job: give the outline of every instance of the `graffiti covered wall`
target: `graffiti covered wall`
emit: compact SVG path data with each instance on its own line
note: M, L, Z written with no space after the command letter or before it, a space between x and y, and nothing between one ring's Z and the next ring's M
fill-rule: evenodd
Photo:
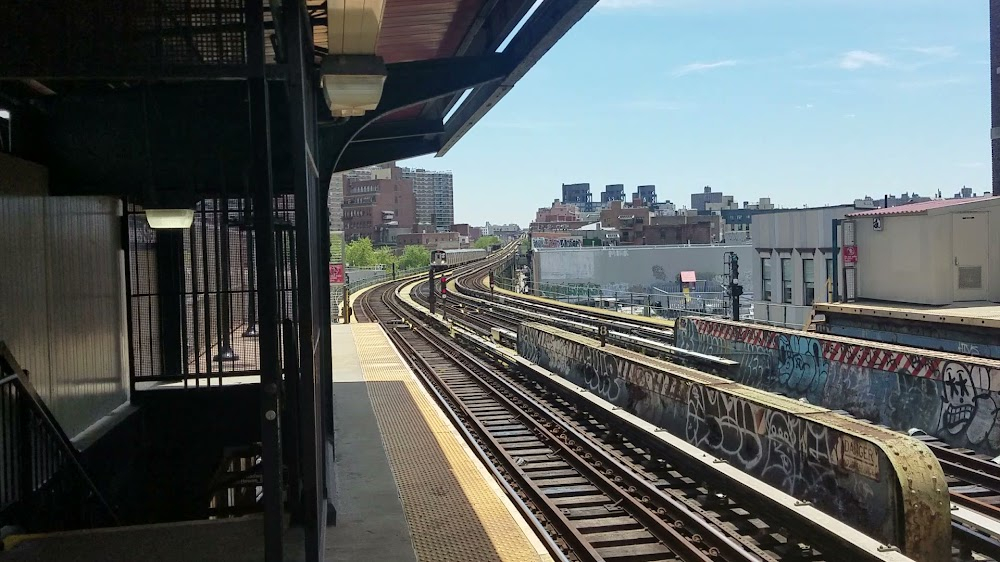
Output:
M956 447L968 448L990 456L1000 455L1000 361L876 343L868 341L737 323L722 320L685 317L678 319L675 331L677 347L731 359L740 363L736 382L797 398L806 398L810 403L845 412L902 431L918 428Z
M894 544L900 544L903 503L895 469L881 447L803 415L824 415L821 408L786 400L788 409L779 409L772 401L766 404L752 399L753 390L735 386L722 378L680 368L665 370L670 365L611 346L601 348L595 341L550 327L527 323L519 328L518 353L524 358L547 369L716 456L796 498L813 502L818 508L878 538Z

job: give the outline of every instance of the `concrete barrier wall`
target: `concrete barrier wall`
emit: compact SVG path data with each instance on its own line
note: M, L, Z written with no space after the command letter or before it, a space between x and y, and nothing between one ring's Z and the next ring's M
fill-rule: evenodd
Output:
M939 465L925 445L913 439L838 416L822 408L765 393L724 379L647 357L613 346L601 347L597 341L543 325L526 322L519 328L518 351L524 358L588 390L798 499L810 501L818 508L883 541L901 546L908 554L926 560L945 560L951 542L947 491L938 485L944 478ZM902 463L911 463L906 486L901 485Z
M910 320L824 312L826 322L817 324L817 332L832 335L870 340L886 343L995 359L1000 359L1000 330L990 327Z
M902 431L916 427L954 446L967 448L992 456L1000 455L1000 361L835 336L736 323L722 320L685 317L677 320L675 334L677 347L740 361L736 382L797 398L805 398L811 403L827 408L844 410L856 416Z

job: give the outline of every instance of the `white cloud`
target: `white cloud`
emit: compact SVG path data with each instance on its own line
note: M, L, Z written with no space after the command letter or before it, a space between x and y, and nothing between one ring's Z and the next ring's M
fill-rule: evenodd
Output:
M739 61L730 59L712 62L697 62L684 65L674 70L674 76L682 76L688 74L699 72L703 72L726 67L731 67L740 64Z
M889 66L889 61L882 55L868 51L858 50L854 50L843 54L839 60L838 65L841 68L847 70L857 70L869 66Z
M797 105L794 107L798 110L811 110L814 108L814 104L810 103L806 103L808 104Z
M856 114L852 113L849 113L844 115L844 118L848 119L852 119L856 118Z

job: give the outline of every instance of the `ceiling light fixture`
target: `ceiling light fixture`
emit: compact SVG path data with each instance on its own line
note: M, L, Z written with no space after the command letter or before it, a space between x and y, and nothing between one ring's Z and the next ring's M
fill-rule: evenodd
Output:
M190 228L193 222L194 213L194 209L146 209L145 213L147 221L150 227L154 229L185 229Z
M362 116L365 112L374 110L380 102L386 77L386 67L381 57L370 55L335 55L324 58L321 64L321 83L326 103L333 116L338 117Z
M381 99L386 75L384 60L376 55L379 36L382 26L386 0L327 0L328 36L328 54L321 63L320 81L326 103L334 117L355 117L376 109Z

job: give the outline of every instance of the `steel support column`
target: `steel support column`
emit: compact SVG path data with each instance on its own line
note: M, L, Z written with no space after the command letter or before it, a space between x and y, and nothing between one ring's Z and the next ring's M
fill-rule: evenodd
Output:
M317 173L315 159L317 116L315 94L318 90L313 69L313 43L304 2L296 1L283 3L288 72L287 89L289 108L291 160L295 200L296 261L299 283L297 294L300 379L301 383L299 401L300 413L303 523L305 539L305 561L318 562L324 557L326 519L325 474L325 425L322 420L323 408L322 358L326 355L320 351L323 330L318 325L324 318L319 299L319 275L320 243L318 214Z
M264 506L265 561L280 562L283 558L283 498L280 427L280 410L279 389L281 376L278 343L278 299L275 248L274 204L271 165L270 128L267 84L264 71L265 55L264 44L263 3L247 3L246 14L248 35L247 50L252 76L248 81L250 114L251 161L249 179L253 203L254 240L264 242L256 246L257 279L259 290L259 350L261 377L260 419L262 430L262 467Z
M992 195L1000 195L1000 0L990 0L989 5L990 60L991 88L991 130L992 168Z
M183 356L181 332L183 324L182 311L183 230L162 230L157 232L155 256L156 262L157 286L160 294L159 309L159 324L161 356L161 375L181 375L184 360Z

